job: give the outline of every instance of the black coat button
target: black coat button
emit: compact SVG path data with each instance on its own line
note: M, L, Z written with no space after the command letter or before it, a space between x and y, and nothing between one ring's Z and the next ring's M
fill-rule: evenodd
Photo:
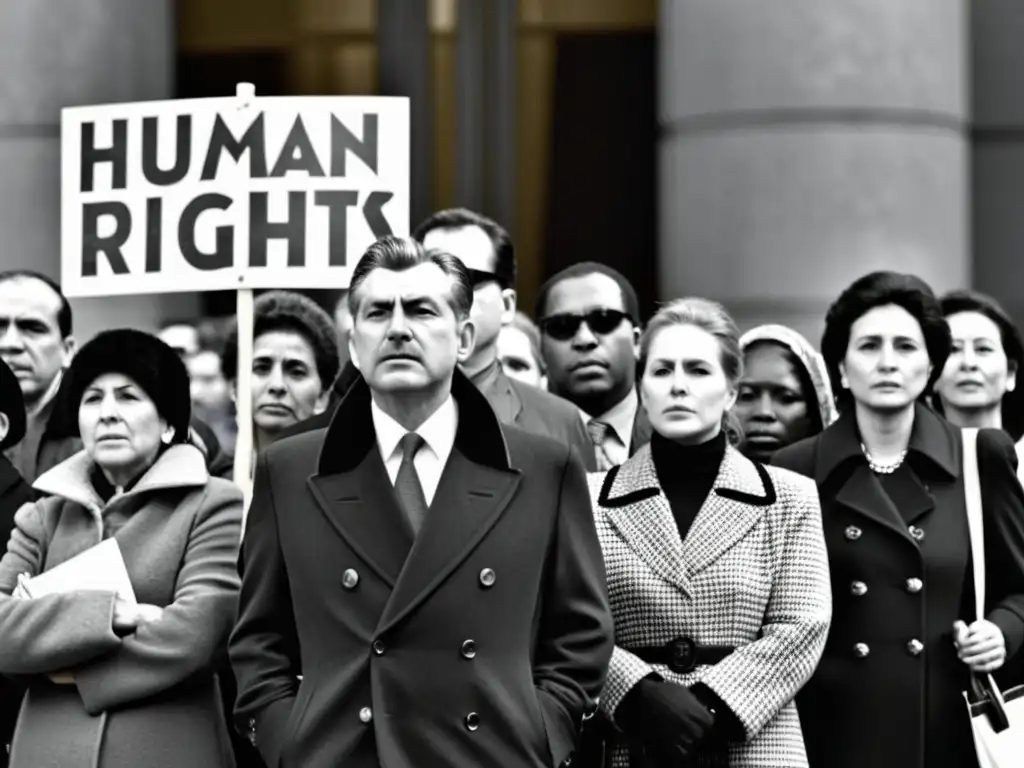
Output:
M917 541L921 541L925 536L924 530L916 526L910 526L908 529L910 536Z
M476 655L476 646L475 641L471 639L467 639L461 646L461 653L464 658L469 659L473 659Z
M861 529L855 526L848 526L845 530L844 534L846 539L852 541L856 541L861 537L862 533Z
M479 728L480 722L479 714L472 712L465 716L464 720L465 726L469 731L475 731Z
M479 580L481 586L486 589L492 587L496 581L496 575L494 570L490 568L485 568L480 571Z
M856 643L853 648L853 652L856 657L862 659L868 657L870 653L870 647L865 643Z
M351 568L344 570L342 578L343 587L348 590L354 589L358 584L359 580L359 576L358 572Z
M919 593L923 588L923 583L921 579L917 578L911 578L906 580L905 588L908 593L913 594Z
M853 581L850 586L851 594L859 597L865 595L868 591L868 586L862 581Z
M386 647L383 641L378 639L373 644L373 650L376 655L381 656L385 653Z

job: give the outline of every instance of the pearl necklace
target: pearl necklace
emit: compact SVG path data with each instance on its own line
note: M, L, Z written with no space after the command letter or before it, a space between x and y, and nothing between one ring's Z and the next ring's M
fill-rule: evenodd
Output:
M886 475L893 473L903 464L907 454L907 449L903 450L896 459L885 463L879 462L873 459L865 445L862 442L860 445L862 452L866 459L870 468L874 473Z

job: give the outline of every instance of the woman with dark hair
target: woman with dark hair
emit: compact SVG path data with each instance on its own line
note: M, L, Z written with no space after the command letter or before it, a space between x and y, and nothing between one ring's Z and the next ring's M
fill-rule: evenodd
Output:
M828 571L816 489L811 481L790 472L755 464L729 445L727 424L743 367L735 324L721 305L701 299L682 299L663 306L649 322L640 342L640 399L654 431L651 441L619 467L591 477L591 490L615 623L615 647L599 708L619 728L610 739L614 765L635 768L707 764L736 768L807 765L794 696L813 671L823 647L831 613Z
M338 333L330 316L312 300L300 294L287 291L271 291L258 296L254 306L254 334L251 399L255 450L263 450L295 424L325 410L340 366ZM224 375L231 382L236 399L241 393L237 393L237 327L233 326L229 332L222 360Z
M241 493L230 481L209 477L201 450L188 441L190 415L189 384L184 364L172 349L151 335L128 329L100 333L75 356L67 374L68 395L78 404L78 422L84 449L41 476L33 487L49 496L21 508L0 566L0 673L21 676L28 685L11 744L10 763L15 768L57 765L99 768L178 768L191 765L230 768L234 763L214 669L225 648L233 622L239 582L237 568L242 508ZM70 589L35 596L31 579L112 538L118 544L136 600L115 591Z
M952 350L935 389L934 407L952 423L961 427L985 427L1003 429L1017 442L1024 436L1024 386L1018 387L1017 377L1024 363L1024 342L1016 325L1000 304L989 296L969 290L958 290L941 297L940 305L950 327L952 338Z
M974 768L976 759L962 692L970 688L970 672L985 673L998 669L1024 643L1024 496L1013 472L1013 444L1003 432L986 428L977 435L977 453L984 508L987 594L984 620L975 620L960 432L924 404L948 357L951 344L948 326L931 288L917 277L887 271L863 276L844 291L828 311L821 351L838 390L839 420L818 435L775 453L774 463L814 478L818 485L832 577L833 623L821 663L797 699L812 768Z
M791 329L781 325L761 325L747 332L739 340L744 356L744 374L741 380L734 412L740 423L742 436L739 448L748 458L767 463L776 451L802 439L819 433L837 418L833 394L823 359L803 336Z

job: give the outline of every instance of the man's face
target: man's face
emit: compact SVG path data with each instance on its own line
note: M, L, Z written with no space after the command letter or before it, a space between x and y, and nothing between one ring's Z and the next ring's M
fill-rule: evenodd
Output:
M181 358L186 358L197 353L199 349L199 343L198 330L193 326L182 324L169 326L159 332L158 338L172 348Z
M18 379L27 407L31 407L46 393L58 374L70 361L74 346L73 338L62 339L58 323L61 300L51 287L36 279L28 277L0 282L0 356L10 367Z
M373 391L397 394L449 386L455 367L469 358L474 342L473 323L468 319L458 319L450 304L452 279L432 262L401 271L378 269L370 273L357 290L357 302L349 344L352 360Z
M228 383L221 370L221 358L216 352L205 350L198 352L187 359L186 364L190 378L190 389L192 404L201 408L212 409L225 407L230 400L230 395Z
M536 387L546 388L547 382L539 361L535 355L534 348L527 334L513 325L503 327L499 335L497 344L499 359L503 370L508 376Z
M574 402L593 401L619 393L624 396L634 384L637 353L638 330L626 315L622 293L617 283L606 275L598 273L563 280L552 288L546 301L545 314L540 323L542 330L542 354L546 364L550 390Z
M485 231L475 225L452 229L435 229L426 234L423 244L425 248L443 251L459 258L470 272L474 285L474 301L470 317L476 330L476 341L473 358L486 354L493 349L502 326L511 322L514 316L516 296L514 290L502 288L494 274L496 259L493 245Z

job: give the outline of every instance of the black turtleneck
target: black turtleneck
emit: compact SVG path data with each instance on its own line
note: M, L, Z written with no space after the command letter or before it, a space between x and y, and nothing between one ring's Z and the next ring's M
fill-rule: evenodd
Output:
M651 444L652 456L659 483L669 503L678 528L681 540L685 540L688 532L716 480L726 447L726 436L723 430L714 438L698 445L683 445L662 436L656 432L652 435Z

